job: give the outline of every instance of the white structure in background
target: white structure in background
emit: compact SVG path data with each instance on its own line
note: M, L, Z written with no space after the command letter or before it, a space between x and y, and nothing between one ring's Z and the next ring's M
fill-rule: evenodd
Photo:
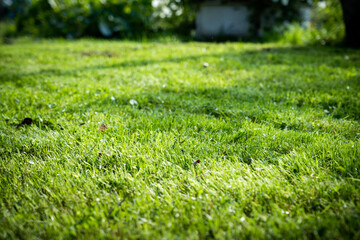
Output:
M248 18L250 13L246 5L239 3L226 4L226 5L220 3L220 1L210 1L202 4L198 13L196 17L196 38L200 39L209 37L214 36L246 36L249 34L250 24Z
M250 26L249 17L251 13L245 2L243 3L239 2L223 3L219 0L214 0L212 1L206 1L202 3L196 17L196 32L195 37L198 39L209 39L221 36L234 37L246 37L250 35ZM311 7L302 7L301 12L302 20L301 24L306 27L310 25ZM261 21L262 26L265 27L274 24L274 19L263 17ZM289 0L282 0L283 4L287 4ZM259 33L261 35L261 28Z

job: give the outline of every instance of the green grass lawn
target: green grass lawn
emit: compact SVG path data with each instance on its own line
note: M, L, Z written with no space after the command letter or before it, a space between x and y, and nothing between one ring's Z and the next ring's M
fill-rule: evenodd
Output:
M86 40L76 41L34 41L19 39L10 45L0 45L0 239L128 238L133 239L207 239L290 238L360 239L360 50L319 47L294 47L274 44L214 43L166 43ZM32 125L20 124L25 118L32 118ZM104 131L99 130L102 123L108 127Z

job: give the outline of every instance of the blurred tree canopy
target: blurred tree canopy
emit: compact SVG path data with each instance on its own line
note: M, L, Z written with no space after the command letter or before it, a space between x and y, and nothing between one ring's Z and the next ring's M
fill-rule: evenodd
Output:
M203 0L70 0L0 0L0 12L9 18L16 19L16 32L44 37L56 37L77 38L87 36L113 38L130 38L148 36L158 33L170 33L190 37L194 31L196 14ZM278 27L300 21L301 11L304 6L312 7L313 11L311 28L316 29L311 35L316 41L328 43L340 40L344 37L344 28L340 0L253 0L249 1L233 0L221 0L222 3L244 2L252 11L250 17L252 36L257 38L261 32L269 32L275 29L285 29ZM272 17L272 22L266 21L267 17Z
M313 14L312 18L313 28L317 30L314 34L314 38L319 41L323 44L337 42L343 39L345 35L345 28L343 20L343 16L341 8L341 4L339 0L328 0L324 1L317 1L313 9Z
M150 24L153 11L151 0L128 0L124 1L116 0L103 0L99 1L95 0L33 0L23 12L16 17L16 22L17 30L20 32L37 36L48 37L58 37L77 38L85 36L102 37L130 38L135 36L148 34L151 28Z

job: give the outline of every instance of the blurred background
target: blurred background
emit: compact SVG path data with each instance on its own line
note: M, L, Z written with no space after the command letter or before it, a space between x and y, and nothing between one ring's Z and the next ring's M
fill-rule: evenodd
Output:
M182 0L64 0L0 0L0 36L5 42L14 37L22 36L75 39L85 37L115 39L133 39L138 40L176 38L182 40L221 41L234 41L281 42L295 44L309 44L336 45L343 41L345 33L341 4L339 0L324 0L320 1L310 0L226 0L205 1Z

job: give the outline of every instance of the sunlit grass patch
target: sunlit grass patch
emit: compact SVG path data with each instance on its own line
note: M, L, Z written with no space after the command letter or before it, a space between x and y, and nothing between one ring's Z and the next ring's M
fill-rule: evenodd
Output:
M11 45L0 45L0 183L1 199L0 204L1 238L146 238L180 239L215 238L221 239L248 238L359 238L359 210L360 102L359 51L334 48L291 47L273 44L214 43L148 43L86 40L79 41L43 40L37 42L17 40Z

